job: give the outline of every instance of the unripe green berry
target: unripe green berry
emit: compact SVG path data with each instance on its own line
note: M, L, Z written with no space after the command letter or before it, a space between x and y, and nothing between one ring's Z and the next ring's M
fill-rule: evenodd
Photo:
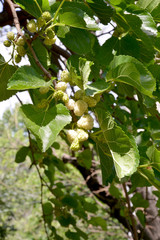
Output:
M27 23L27 30L32 33L36 32L36 24L34 20L33 19L31 20Z
M81 129L77 129L78 137L77 135L79 142L80 142L86 141L87 140L89 136L88 132L84 131L86 130Z
M11 46L11 42L9 40L5 40L3 43L5 47L10 47Z
M88 105L90 107L95 107L97 103L96 99L93 97L87 96L83 96L82 100L83 98L83 102L84 100Z
M52 17L51 16L50 12L46 11L44 12L43 12L41 17L47 21L51 20Z
M56 38L50 39L50 38L46 36L44 42L44 44L49 46L53 45L56 41Z
M37 20L37 26L39 29L43 27L46 23L45 19L41 17L40 16Z
M85 104L87 103L82 100L79 100L75 102L74 110L74 114L77 116L82 116L85 112L87 110L88 106L89 105Z
M91 130L93 128L94 120L89 114L87 114L83 116L77 121L77 126L80 128L87 130Z
M16 49L18 54L23 57L24 56L26 52L24 47L22 46L18 46Z
M84 91L83 90L79 90L75 92L74 98L77 100L82 99L82 98L84 95Z
M61 90L57 90L56 92L55 90L54 96L56 99L61 100L62 100L63 96L64 96L64 92Z
M16 63L20 63L21 61L21 56L18 54L16 54L15 57L15 61Z
M70 147L71 150L73 151L77 151L81 149L81 145L78 139L79 138L75 138Z
M41 87L39 90L40 93L42 94L46 94L49 90L50 89L48 85L47 87Z
M24 38L18 38L17 42L16 40L16 45L20 46L24 46L25 45L25 41Z
M78 135L76 130L68 130L67 133L67 138L70 143L72 143L77 136Z
M69 101L69 97L65 92L62 98L62 100L65 104L66 103Z
M13 39L14 41L14 33L12 32L8 32L7 34L7 38L12 41Z
M70 80L70 73L68 71L64 70L63 72L62 70L61 77L61 81L65 82L69 82Z
M68 99L70 100L66 103L65 102L65 106L70 110L73 110L75 105L75 101L72 99Z
M47 29L46 34L47 32L47 36L49 39L53 39L55 36L55 32L51 29Z
M65 92L67 87L67 83L65 82L58 82L56 85L56 90L61 90Z

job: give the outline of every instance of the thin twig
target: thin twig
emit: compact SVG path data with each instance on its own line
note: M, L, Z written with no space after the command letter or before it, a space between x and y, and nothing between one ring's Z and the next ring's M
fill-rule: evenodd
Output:
M129 214L132 224L133 230L132 235L134 240L138 240L138 236L137 231L135 219L133 215L131 206L130 201L126 187L125 183L122 184L124 191L125 195L127 204L128 206Z
M40 197L40 202L42 211L42 215L44 226L45 231L47 238L47 240L50 240L49 234L48 233L46 224L45 219L45 215L43 205L43 184L44 186L43 182L45 182L45 186L47 186L49 188L48 184L45 181L41 175L40 171L36 163L36 161L34 155L34 151L32 143L31 135L29 129L27 129L29 141L29 144L31 152L33 164L35 167L37 171L40 181L40 186L41 184L40 189L41 192ZM23 104L20 98L16 95L17 98L21 104L22 106Z
M13 20L18 33L18 35L22 36L25 40L34 58L37 65L50 80L52 77L52 76L43 66L40 62L36 55L34 50L31 45L30 41L26 38L21 29L17 13L15 9L14 3L10 0L6 0L6 1L9 5L11 9L13 17Z

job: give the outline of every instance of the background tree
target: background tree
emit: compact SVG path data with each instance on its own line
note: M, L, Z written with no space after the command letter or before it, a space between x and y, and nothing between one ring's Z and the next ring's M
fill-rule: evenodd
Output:
M159 1L129 1L125 0L115 1L78 1L16 0L13 4L12 0L5 0L0 20L1 27L7 24L14 25L18 31L16 35L11 32L7 32L7 40L3 43L7 47L11 47L11 54L12 66L1 57L1 94L0 100L6 100L18 91L28 90L30 94L33 104L23 105L23 99L19 99L22 105L20 111L27 128L29 142L29 146L24 146L17 152L15 162L23 162L28 155L31 160L31 166L36 168L41 184L40 192L42 213L47 239L63 239L53 223L54 217L66 229L65 236L70 239L90 239L89 234L84 233L77 224L77 217L87 224L102 225L104 219L91 217L87 213L85 199L73 194L72 189L68 192L61 190L65 187L55 182L55 166L63 172L63 177L67 174L64 169L64 164L69 163L79 170L92 194L99 200L110 207L110 215L118 220L132 235L134 239L159 239L159 196L160 184L159 180L160 164L159 140L160 118L157 106L159 99L159 10L160 6ZM55 151L55 142L58 135L60 143L65 142L64 155L59 157ZM18 64L26 54L31 65L18 68ZM111 37L101 46L98 38L108 33ZM99 33L101 26L112 26L111 30ZM44 200L43 191L48 191L52 196ZM98 171L101 167L102 181ZM56 44L60 42L61 46Z

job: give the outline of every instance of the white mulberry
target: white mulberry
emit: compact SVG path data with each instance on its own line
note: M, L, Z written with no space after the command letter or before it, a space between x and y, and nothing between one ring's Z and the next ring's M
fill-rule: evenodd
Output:
M72 143L74 140L75 139L77 138L77 134L78 135L76 130L68 130L67 133L67 137L69 142Z
M79 100L75 102L74 110L74 114L77 116L82 116L84 114L88 107L87 103L82 100Z
M84 96L82 99L87 103L89 107L95 107L97 103L97 101L94 97L88 96Z
M75 138L70 147L71 150L73 151L77 151L81 149L81 145L78 139L79 138Z
M89 136L88 132L84 131L86 130L81 129L77 129L78 136L78 140L81 142L86 141L87 140Z
M61 76L61 81L65 82L69 82L70 80L70 74L67 70L63 70L65 71L62 71Z
M83 90L79 90L75 92L74 98L77 100L82 99L83 95L84 95L84 91Z
M12 41L13 39L14 41L14 33L12 32L8 32L7 34L7 38Z
M36 32L36 24L34 20L33 19L31 20L27 23L27 30L32 33Z
M67 83L65 82L58 82L56 85L56 90L60 90L64 92L65 92L65 91L67 87Z
M75 105L75 101L73 99L69 99L69 101L65 103L65 105L69 110L73 110Z
M80 128L82 128L86 130L91 130L93 128L94 120L89 114L87 114L83 116L77 121L77 126Z

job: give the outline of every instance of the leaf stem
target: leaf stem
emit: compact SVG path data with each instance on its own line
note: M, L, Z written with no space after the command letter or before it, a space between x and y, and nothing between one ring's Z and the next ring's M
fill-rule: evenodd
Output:
M34 1L39 9L42 15L42 12L43 14L42 10L39 5L37 1L38 0L34 0Z
M53 21L54 22L55 21L60 10L60 9L65 1L66 0L63 0L59 6L54 16Z

